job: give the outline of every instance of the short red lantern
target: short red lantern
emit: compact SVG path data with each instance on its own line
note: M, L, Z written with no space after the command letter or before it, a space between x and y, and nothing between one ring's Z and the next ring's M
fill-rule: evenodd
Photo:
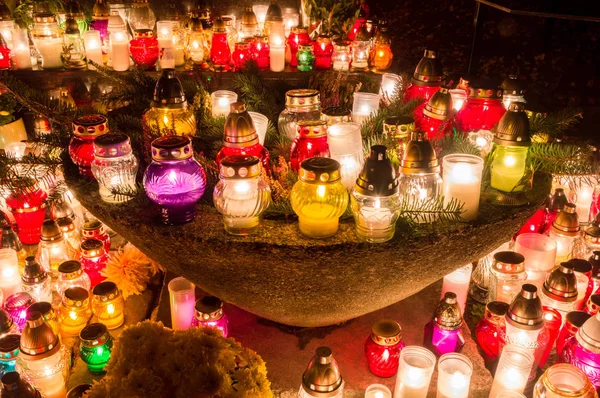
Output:
M492 130L498 123L506 111L502 102L502 90L497 87L492 83L483 81L479 82L475 82L471 81L467 100L455 117L458 129L464 133L482 130Z
M90 178L94 178L91 171L91 165L94 159L94 141L96 137L106 134L109 130L107 117L94 114L79 117L74 120L72 124L74 137L71 140L69 146L69 154L72 160L79 168L79 173Z
M11 193L6 200L6 204L8 208L12 213L17 223L19 239L23 244L37 244L40 240L41 229L45 215L45 202L47 195L38 185L34 179L25 178L20 180L22 183L19 191Z
M149 68L154 68L160 52L158 41L154 34L153 30L149 29L139 29L134 32L134 39L130 41L130 52L135 64L139 67L143 66Z
M378 377L392 377L397 373L400 353L405 345L402 339L400 325L396 322L392 320L381 320L374 323L372 327L372 331L365 343L365 355L371 372Z
M254 39L251 44L251 52L252 58L260 69L265 70L269 68L270 53L269 40L267 36L257 35Z
M330 36L326 34L320 34L317 38L314 44L315 66L316 70L327 70L331 68L332 64L332 56L334 49L333 43Z
M300 27L293 27L289 36L287 40L287 45L289 48L291 56L290 65L295 67L298 65L297 56L298 51L300 45L305 45L310 43L311 41L306 28Z
M330 152L327 140L327 126L325 121L318 120L316 121L299 121L297 124L297 135L291 146L290 160L292 169L297 172L300 170L300 164L306 159L316 157L330 157Z

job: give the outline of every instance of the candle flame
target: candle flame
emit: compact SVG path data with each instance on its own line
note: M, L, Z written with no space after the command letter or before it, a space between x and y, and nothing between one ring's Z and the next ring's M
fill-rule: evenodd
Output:
M172 169L169 173L168 178L171 184L175 185L177 182L177 175L175 171L173 170Z
M69 316L72 320L76 320L77 319L77 315L75 311L71 311L69 314Z
M511 167L515 166L516 162L516 158L514 156L510 155L509 155L505 157L503 162L505 166L510 167Z
M319 198L324 198L326 193L326 187L323 185L318 185L316 193Z
M107 312L109 315L113 315L115 311L114 305L111 303L109 304L108 304L107 308Z

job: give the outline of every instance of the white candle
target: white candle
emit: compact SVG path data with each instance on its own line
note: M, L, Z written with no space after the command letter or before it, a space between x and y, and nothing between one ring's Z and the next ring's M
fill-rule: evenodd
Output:
M92 61L100 65L103 65L102 52L101 46L100 31L90 30L83 33L83 38L86 51L86 56L88 61ZM94 66L88 63L88 69L93 70L97 70Z
M360 125L366 121L370 117L374 115L378 112L379 108L380 96L377 94L361 92L354 93L352 116L352 120Z
M159 59L159 66L163 69L173 69L175 66L175 61L173 45L173 25L172 21L159 21L156 23L157 29L157 37L159 45L160 52Z
M270 60L270 70L273 72L280 72L284 71L285 67L285 46L281 46L281 47L272 45L270 48L269 58Z
M575 203L579 219L580 225L586 225L590 222L589 218L593 195L594 187L580 180L580 184L574 191L575 196L576 194L576 199Z
M212 93L211 92L212 106L212 116L214 117L227 116L230 111L230 104L237 101L238 97L236 93L231 91L225 90L218 90Z
M443 160L443 185L444 205L447 205L453 198L464 204L461 217L467 221L473 220L478 216L483 164L483 159L474 155L458 154L445 156Z
M380 90L380 96L389 101L389 100L393 98L396 92L400 89L402 85L402 81L401 77L395 74L391 73L383 73L382 80Z
M430 351L424 348L416 346L407 346L401 351L399 365L394 394L394 398L426 398L429 386L436 361L435 355Z
M489 396L489 398L496 398L501 391L508 390L523 393L534 361L533 355L525 349L512 344L508 344L503 348L500 358Z
M30 380L34 387L41 393L43 398L65 398L67 392L66 385L66 381L63 374L69 371L62 368L66 365L63 360L64 351L64 346L58 352L46 358L39 360L27 360L27 369L26 373L35 373L35 377L31 377Z
M577 289L578 295L575 304L575 309L580 310L584 309L586 304L584 301L586 294L587 289L589 282L589 278L584 274L580 272L575 272L577 283Z
M385 385L379 384L370 384L365 391L365 398L392 398L392 395L390 390Z
M451 89L453 90L449 90L451 97L452 101L453 109L458 112L461 109L467 98L466 90L462 89Z
M110 38L112 55L112 66L115 71L128 71L130 63L129 48L129 44L127 35L125 31L111 32Z
M470 381L473 369L471 361L465 356L461 354L449 353L441 356L438 363L438 373L437 398L467 398L469 394Z
M264 145L269 120L266 116L259 113L250 111L249 114L252 119L255 128L259 139L259 144Z
M19 45L15 49L13 54L14 56L15 65L16 69L29 69L32 67L30 50L28 46Z
M339 123L329 127L327 134L331 158L340 161L342 182L345 187L350 191L354 187L357 178L360 172L364 161L361 132L359 123Z
M0 19L0 33L5 40L9 49L14 52L14 44L12 34L13 36L13 30L15 26L12 20L8 19L10 20L2 21Z
M21 282L20 278L17 254L15 250L6 248L8 249L0 249L0 288L5 297L7 297L22 290L21 287Z
M451 273L444 276L441 297L442 299L446 292L454 292L457 297L457 301L463 314L465 309L471 277L472 271L472 264L468 264Z
M63 48L63 40L61 36L57 38L51 38L37 39L36 46L42 58L42 68L46 69L61 68L63 67L62 59L61 56Z
M190 327L194 315L195 295L195 286L189 281L182 277L178 277L169 282L168 287L170 298L171 319L172 323L172 329L177 330L184 330Z

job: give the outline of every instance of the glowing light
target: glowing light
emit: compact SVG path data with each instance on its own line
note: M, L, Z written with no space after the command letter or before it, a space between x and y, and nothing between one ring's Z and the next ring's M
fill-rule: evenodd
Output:
M387 361L388 360L390 355L388 349L385 349L382 355L382 359L383 361Z
M115 310L115 308L113 304L111 302L109 305L108 303L107 309L107 313L110 315L114 314Z
M71 311L69 314L69 317L73 320L77 320L77 313L75 311Z
M171 184L176 184L177 182L177 175L175 171L173 170L172 169L169 173L168 178Z
M510 155L509 155L504 158L504 165L508 167L514 167L517 161L515 157Z
M476 146L480 148L481 148L485 147L488 143L487 139L483 137L477 137L476 140Z
M323 185L318 185L317 190L317 196L320 198L324 198L326 193L326 187Z

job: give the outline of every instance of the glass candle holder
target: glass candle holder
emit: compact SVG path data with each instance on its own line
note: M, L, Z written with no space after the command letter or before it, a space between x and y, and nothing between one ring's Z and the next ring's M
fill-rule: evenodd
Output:
M428 139L433 140L441 140L447 137L452 137L455 132L451 97L446 87L440 87L438 91L425 103L418 106L413 113L417 130L425 132Z
M553 270L547 277L540 292L540 296L544 305L550 307L554 308L560 312L562 317L566 317L567 314L575 309L575 305L577 298L577 281L574 272L574 266L569 263L561 263L561 265Z
M11 295L5 298L4 305L4 309L8 314L19 331L22 331L26 323L27 309L30 305L34 303L32 296L28 293L24 292L19 292Z
M232 54L235 48L235 44L241 41L241 37L239 35L237 30L234 25L235 21L235 16L221 16L221 19L225 25L225 29L227 36L227 40Z
M259 158L252 156L232 156L222 159L220 166L220 180L213 192L213 200L215 207L223 216L224 229L230 234L245 236L255 231L260 225L262 218L262 213L270 206L271 197L270 188L266 180L261 177L262 168Z
M252 10L256 17L256 19L258 23L258 30L262 31L264 28L265 23L269 6L270 5L260 4L256 4L252 6Z
M436 357L432 352L424 348L416 346L407 346L401 351L394 393L394 397L403 398L426 398L429 388L429 386L436 362Z
M559 264L568 260L572 257L575 241L578 236L581 229L575 205L571 203L567 203L564 207L558 214L552 223L549 233L549 236L555 241L557 246L555 262Z
M199 327L207 327L217 329L221 331L224 337L228 337L228 318L223 309L223 303L219 298L212 296L205 296L195 301L194 312L194 317L192 322L192 326Z
M42 319L49 325L54 333L58 336L60 332L60 322L52 304L49 302L41 301L43 302L37 302L30 305L27 310L27 316L34 312L38 312L42 315Z
M472 264L468 264L455 271L444 276L443 281L441 295L442 299L446 292L454 292L457 297L457 301L463 315L464 314L469 288L473 266Z
M269 60L270 70L273 72L283 72L285 69L285 46L277 46L271 42L270 50L269 55Z
M340 165L337 161L327 158L310 158L302 162L299 175L299 180L294 186L291 193L291 202L294 212L299 216L299 228L301 233L310 238L324 238L332 236L337 232L339 224L339 218L346 210L348 203L348 194L341 182L340 173Z
M112 63L112 68L116 71L128 71L130 64L129 59L129 38L126 31L123 28L123 30L112 32L110 36L111 59Z
M425 325L424 334L423 345L438 356L448 353L456 352L460 352L465 343L461 328L462 324L462 317L460 309L457 303L456 294L452 292L447 292L436 308L433 318L430 322Z
M389 388L382 384L370 384L365 391L365 398L391 398L392 394Z
M184 330L190 327L194 318L195 298L195 285L181 276L170 281L168 285L170 300L171 318L172 328L175 330Z
M21 190L11 193L6 199L6 205L8 209L12 214L18 226L18 237L21 243L26 244L36 244L40 241L41 229L45 215L45 201L48 195L39 186L35 180L31 179L21 181L27 184Z
M139 67L144 67L150 69L154 68L160 53L159 44L157 39L151 29L139 29L134 31L134 38L130 42L130 53L135 63Z
M26 28L15 28L12 32L12 37L13 43L12 54L16 69L29 69L32 67L31 56L29 41L28 32Z
M61 333L65 336L77 336L86 325L92 316L92 311L90 305L89 292L83 288L79 287L73 287L66 290L59 309L59 318L61 325Z
M450 94L452 98L453 109L457 112L461 110L467 99L467 95L466 90L459 88L455 89L453 89L449 90Z
M326 34L320 34L317 38L314 44L315 68L318 70L327 70L331 68L332 64L332 55L334 50L334 46L330 36Z
M464 204L461 216L464 220L469 221L476 219L479 211L479 204L481 188L481 181L483 169L483 159L477 156L472 155L454 154L443 157L443 186L442 190L444 197L444 206L447 206L451 200L456 200Z
M13 31L15 27L15 23L12 19L8 19L4 18L0 22L0 34L4 39L6 43L5 47L9 50L14 49ZM2 14L6 11L6 6L3 6ZM8 15L5 16L8 17Z
M95 239L86 239L81 243L80 260L81 266L86 274L89 276L92 288L99 284L101 282L106 279L101 273L104 269L108 261L108 255L102 241Z
M456 119L457 128L464 133L481 130L492 130L499 121L506 111L501 100L502 90L490 87L482 87L471 86L469 89L468 98L462 108L457 112Z
M292 28L298 26L300 22L300 17L297 9L293 8L282 8L283 23L284 21L285 36L290 35Z
M211 92L212 112L212 117L226 117L229 113L231 103L237 102L238 96L235 92L224 90L218 90L212 93Z
M365 343L364 351L371 373L379 377L392 377L397 373L400 354L405 345L402 339L400 324L392 320L381 320L373 324L371 333Z
M333 357L331 349L323 346L317 348L315 356L312 358L302 376L302 382L298 394L298 398L304 398L321 397L325 395L330 398L342 398L344 390L344 382L340 370L336 361Z
M533 393L533 398L551 397L555 396L560 397L594 398L598 396L594 387L585 373L576 367L568 364L555 364L547 369L535 385Z
M341 165L341 172L342 182L349 191L353 188L364 161L360 125L356 123L340 123L329 127L327 130L327 140L329 145L330 157L338 161Z
M146 170L143 182L146 193L150 199L159 206L163 223L168 224L179 224L191 221L196 215L195 205L204 193L206 182L206 178L203 168L193 157L193 152L190 139L182 136L166 136L154 140L152 144L152 162Z
M65 24L65 30L63 36L63 41L62 58L64 67L70 69L82 69L87 67L84 43L81 35L82 33L75 18L68 15Z
M523 393L527 383L529 374L533 364L533 355L523 348L513 345L506 345L502 351L489 396L491 398L496 398L500 392L506 390Z
M11 51L3 37L0 31L0 70L6 70L10 69L11 65Z
M16 334L6 335L0 338L0 378L7 373L16 371L16 360L20 351L19 349L20 343L20 335Z
M210 59L214 66L218 69L226 67L229 63L231 59L231 51L228 39L225 23L221 20L217 19L214 24L210 49Z
M52 302L52 281L48 274L39 263L35 261L35 258L31 256L26 258L26 264L21 279L21 287L23 291L29 293L36 302ZM11 250L9 249L2 249L0 252L0 258L2 250Z
M83 225L82 230L82 240L95 239L103 242L104 248L106 252L110 251L111 243L110 236L101 222L95 219L87 222Z
M69 258L78 258L79 254L81 235L80 230L76 229L75 223L71 217L63 217L56 220L57 224L63 233L63 236L67 247L68 253Z
M297 54L298 66L298 70L304 72L312 71L315 58L313 51L313 45L309 43L305 45L300 45Z
M264 146L265 139L268 127L269 121L266 116L256 112L248 112L251 118L257 133L259 141L259 144Z
M258 23L257 18L252 8L247 6L244 11L242 15L240 26L240 36L242 40L246 39L250 39L259 33L259 27Z
M278 130L292 142L297 136L297 123L300 121L312 121L321 119L321 110L320 95L317 90L305 89L296 89L286 92L286 108L280 114L278 120Z
M108 120L105 116L99 115L87 115L76 118L73 122L73 137L69 144L69 154L72 160L79 168L79 173L85 177L94 178L91 169L91 165L94 159L94 140L98 137L109 132Z
M379 110L380 97L378 94L359 92L355 92L354 96L352 112L352 120L360 125L361 125L366 121L376 114Z
M560 362L565 362L563 358L563 352L565 345L569 339L575 336L577 332L583 325L592 315L582 311L572 311L567 314L566 319L564 323L561 328L556 341L556 352L558 356Z
M296 137L292 143L290 154L290 162L292 170L299 172L301 163L308 158L319 157L330 157L330 151L328 143L327 126L326 122L322 120L306 121L297 121L297 127L298 131Z
M112 282L104 281L95 286L92 291L92 312L99 322L104 325L110 330L120 327L124 322L124 310L125 302L123 297L116 284Z
M0 250L0 288L3 293L8 296L21 290L21 285L19 275L19 267L17 253L14 249L4 249L4 248Z
M70 356L71 350L67 350L58 337L44 320L39 312L34 312L28 315L27 324L23 331L20 342L20 352L17 358L17 370L21 376L30 382L43 397L54 398L64 398L67 392L66 384L70 371Z
M600 294L592 294L586 304L582 310L589 314L591 316L593 316L597 314L600 310Z
M188 57L193 63L197 65L201 65L204 61L211 54L207 54L207 45L205 41L205 36L202 27L198 22L192 26L191 30L188 37L187 48L186 48ZM227 54L229 58L233 49L228 48L231 51ZM217 43L220 43L220 40L217 40ZM224 37L227 39L227 36ZM226 35L225 33L222 34Z
M101 197L105 202L112 203L122 203L132 199L136 191L136 177L138 169L138 162L132 151L129 137L124 134L107 134L96 139L94 144L95 152L95 156L91 166L92 172L99 185L99 192Z
M592 203L595 184L591 183L583 178L577 178L575 184L574 182L573 187L569 192L569 201L577 206L576 207L580 225L587 225L595 219L590 218L590 211Z
M508 303L512 302L513 299L520 291L527 278L524 266L524 257L520 254L509 251L501 251L494 254L494 260L491 268L490 281L488 292L488 301L502 301Z
M32 40L35 47L41 56L42 60L42 69L55 69L64 67L61 56L63 48L63 32L60 28L54 15L50 13L38 13L33 16L34 24L31 33Z
M301 45L307 45L311 43L311 41L306 28L296 26L292 28L287 40L287 46L290 52L291 57L289 63L291 67L297 67L298 63L297 54Z
M506 343L502 340L505 334L505 328L504 317L508 309L508 304L500 301L490 301L486 306L484 316L478 323L475 330L476 339L479 346L483 353L486 363L491 363L497 360L500 353L500 347Z
M81 330L79 335L80 339L80 356L87 365L90 373L96 375L105 373L105 368L109 361L113 346L113 338L109 333L106 326L101 323L92 323Z
M563 362L570 364L582 370L589 378L591 382L596 388L600 387L599 367L600 359L600 333L598 333L600 322L598 313L596 316L591 317L579 328L574 337L567 339L559 359Z
M352 58L351 69L354 71L364 71L368 70L369 53L371 48L371 38L367 31L365 26L363 25L358 32L357 36L353 40L351 45L352 49Z
M25 260L28 255L23 246L17 235L10 225L4 225L2 228L2 232L0 236L0 247L2 248L16 250L19 266L21 272L25 265ZM2 301L0 299L0 304Z
M527 273L527 282L533 284L540 288L545 280L546 274L554 268L556 253L556 245L555 241L547 236L536 233L527 233L517 236L514 247L514 251L523 255L525 259L524 266Z
M88 63L91 61L102 66L104 65L102 55L102 43L100 35L100 31L96 30L90 30L83 33L83 36L85 48L85 52ZM88 69L94 70L96 69L93 65L89 64Z
M269 59L270 49L268 36L256 35L250 45L251 49L251 54L252 58L256 63L259 69L264 70L269 69Z
M452 353L442 355L439 359L438 366L437 398L467 398L469 394L470 381L473 370L472 362L466 356L459 354Z
M382 80L379 94L385 101L390 102L397 96L402 88L402 79L399 75L391 73L384 73L382 76Z
M57 273L58 266L64 261L69 260L68 248L67 248L62 231L56 222L52 220L45 220L42 227L41 239L36 253L35 260L48 272L54 277Z
M79 261L73 260L66 261L61 264L58 269L59 272L57 286L57 290L61 297L64 297L64 293L68 288L75 287L81 287L88 291L91 289L91 282L89 277L83 270Z
M164 20L156 22L158 44L159 48L159 57L158 61L161 69L175 69L175 62L173 42L173 22L169 20Z
M550 354L556 342L561 326L563 322L561 314L555 309L550 307L544 307L544 317L545 327L548 331L549 338L539 362L539 367L543 369Z
M350 109L342 107L328 107L322 111L322 118L326 121L328 126L332 126L337 124L350 123L351 121L351 113Z
M127 21L132 31L143 29L146 30L153 30L156 22L156 18L154 13L147 0L135 1L132 5L126 8Z
M345 42L336 42L334 45L334 50L331 58L333 70L342 71L348 71L350 67L350 63L352 59L352 48L349 43Z

